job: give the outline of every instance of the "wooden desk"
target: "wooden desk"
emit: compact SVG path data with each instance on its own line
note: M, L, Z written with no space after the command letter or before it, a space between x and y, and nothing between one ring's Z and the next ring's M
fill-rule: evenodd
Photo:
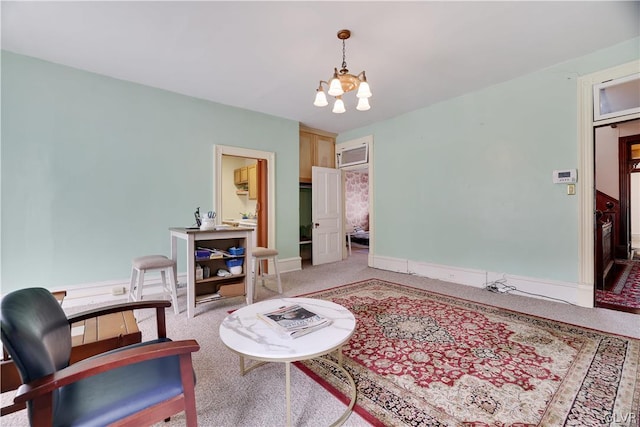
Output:
M253 288L251 278L251 270L252 250L254 242L254 228L232 227L227 229L209 230L204 230L184 228L170 228L171 252L171 257L176 263L174 273L177 277L177 239L186 240L187 280L187 318L195 316L195 307L197 303L209 302L228 297L234 297L245 295L247 304L251 304L253 300ZM196 260L195 252L198 247L213 248L225 250L232 246L245 248L242 265L243 265L242 273L225 277L214 276L219 268L226 268L224 259L212 259ZM208 266L211 274L209 278L196 278L196 263Z

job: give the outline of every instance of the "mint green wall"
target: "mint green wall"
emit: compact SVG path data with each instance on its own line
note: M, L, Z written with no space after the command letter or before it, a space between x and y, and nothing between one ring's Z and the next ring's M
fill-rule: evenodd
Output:
M298 256L298 122L226 106L81 71L4 51L2 55L1 238L1 292L34 285L56 288L128 278L131 257L154 253L170 254L168 227L192 225L194 209L198 206L205 212L213 207L213 144L220 144L276 152L276 241L282 258Z
M376 255L536 278L578 282L578 196L566 196L566 185L552 185L551 177L553 169L578 168L577 115L577 77L631 61L640 57L640 38L632 40L556 66L363 128L339 135L338 143L368 135L374 135L374 181L375 241Z
M276 152L276 239L282 258L298 256L298 122L242 110L3 52L2 56L1 237L1 292L32 285L56 288L128 278L131 257L143 254L169 252L168 226L190 225L195 206L207 210L212 207L214 143ZM498 85L338 136L339 142L374 134L375 154L374 193L376 255L570 282L577 281L578 198L567 196L565 186L551 184L552 169L578 167L576 77L639 58L640 38Z

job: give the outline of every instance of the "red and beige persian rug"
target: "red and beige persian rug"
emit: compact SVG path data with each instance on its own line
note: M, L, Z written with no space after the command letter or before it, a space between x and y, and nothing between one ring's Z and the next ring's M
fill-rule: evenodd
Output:
M636 309L640 309L640 261L631 260L633 261L620 261L619 263L624 266L621 274L616 283L610 291L596 290L595 298L597 303L604 303Z
M357 319L356 332L343 348L343 365L356 382L358 396L355 410L374 425L397 426L636 426L639 420L640 392L640 340L610 334L375 279L304 295L332 301L351 309ZM348 383L341 373L319 359L297 363L299 367L341 398L349 392Z

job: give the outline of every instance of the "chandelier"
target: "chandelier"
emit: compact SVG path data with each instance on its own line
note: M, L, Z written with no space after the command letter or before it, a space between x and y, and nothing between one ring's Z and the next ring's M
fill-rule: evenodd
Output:
M321 80L317 90L314 105L320 107L328 106L328 102L323 88L323 84L328 85L328 94L336 98L332 111L334 113L344 113L346 110L342 96L343 94L357 89L356 97L358 98L358 103L356 109L360 111L365 111L370 109L368 98L372 96L369 86L366 79L365 70L357 75L349 74L345 58L345 40L349 38L351 34L350 30L344 29L338 32L337 36L342 42L342 62L341 69L334 68L334 73L329 82Z

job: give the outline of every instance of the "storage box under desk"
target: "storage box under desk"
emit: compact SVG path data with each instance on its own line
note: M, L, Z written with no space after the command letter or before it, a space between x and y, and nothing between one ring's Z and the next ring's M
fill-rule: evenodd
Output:
M218 293L224 297L233 297L238 296L245 295L245 288L244 283L238 283L234 284L229 284L220 286Z

